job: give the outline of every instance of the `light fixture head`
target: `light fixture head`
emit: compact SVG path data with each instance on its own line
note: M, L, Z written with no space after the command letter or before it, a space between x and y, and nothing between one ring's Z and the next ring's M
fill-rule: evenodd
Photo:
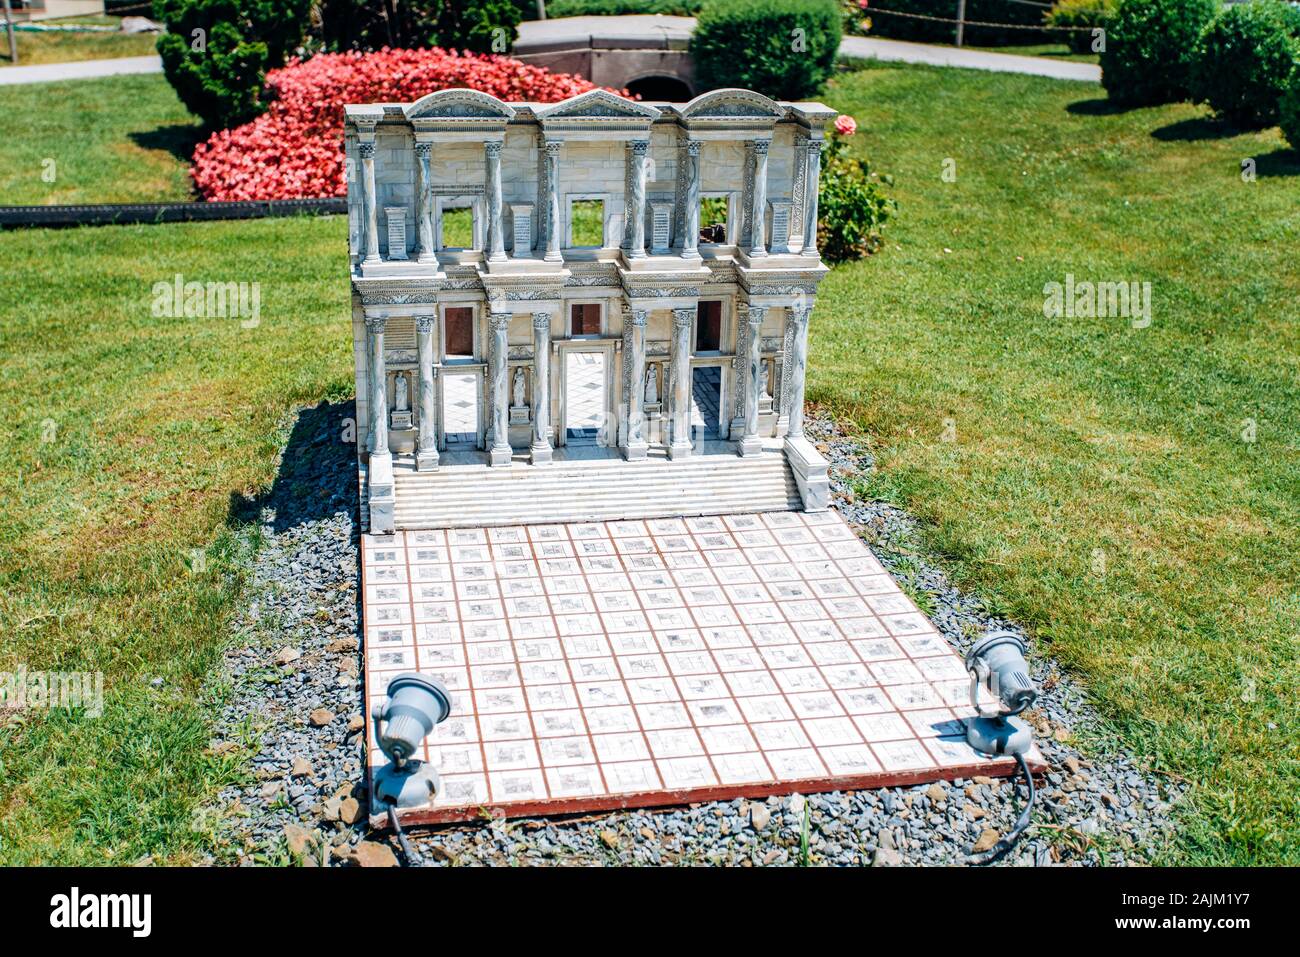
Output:
M1027 725L1011 716L1022 712L1037 699L1037 691L1029 677L1025 657L1026 647L1023 639L1010 631L998 631L982 637L966 655L965 664L971 677L970 698L977 715L967 720L967 741L976 750L990 754L1024 754L1032 745L1032 735ZM996 710L986 712L977 699L981 684L998 701Z
M442 681L409 671L394 677L387 687L387 701L373 706L372 715L376 744L391 761L377 772L375 780L375 795L379 802L398 807L415 807L427 804L436 792L439 781L436 769L431 765L412 758L433 727L447 719L451 710L451 696Z

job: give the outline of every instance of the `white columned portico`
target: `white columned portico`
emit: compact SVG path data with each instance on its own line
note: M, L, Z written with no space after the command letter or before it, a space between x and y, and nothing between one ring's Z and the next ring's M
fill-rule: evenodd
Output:
M491 412L493 439L488 462L493 466L509 466L511 462L511 447L509 443L508 420L508 397L510 385L508 378L508 335L509 313L491 313L489 319L491 338L490 362L491 372Z
M496 262L506 260L502 222L503 216L503 204L501 174L501 153L504 141L496 140L484 143L486 172L485 189L488 201L488 260Z
M368 141L364 131L360 134L361 138L358 148L362 169L364 214L365 218L365 264L376 264L381 262L379 247L377 197L375 171L375 152L374 131L371 127Z
M638 461L647 458L648 446L644 433L644 412L643 408L646 355L646 342L645 337L649 311L642 309L631 309L626 315L631 327L630 344L630 354L623 358L629 365L628 381L630 386L628 400L625 457L628 461Z
M790 375L788 387L788 423L787 439L803 438L803 411L806 371L808 321L811 309L807 307L792 307L789 311L789 320L792 330L790 364Z
M691 390L691 335L698 307L673 308L673 333L671 357L672 380L671 405L671 443L668 450L669 459L690 456L692 449L690 430Z
M761 139L752 142L753 168L752 205L749 213L750 223L750 240L749 257L754 258L766 257L767 253L765 238L765 221L767 201L767 180L769 140Z
M415 145L417 182L416 199L417 217L418 263L436 263L436 248L434 240L432 183L431 177L432 142L417 140Z
M746 456L761 454L763 449L762 441L758 433L759 425L759 408L762 395L761 332L766 310L764 306L748 306L746 318L747 323L746 356L742 358L746 365L746 393L744 397L744 416L743 435L738 447L739 455Z
M804 208L804 233L801 255L812 258L820 258L817 246L817 230L821 140L810 140L807 145Z
M435 424L436 408L436 388L434 364L434 331L436 324L436 316L415 316L417 336L418 382L418 413L419 417L417 442L416 466L418 471L435 470L439 462Z
M543 200L546 212L545 219L545 229L546 235L544 260L550 262L562 262L559 230L560 214L559 191L559 156L562 144L560 140L546 139L544 143L544 166L546 194Z
M647 171L648 140L634 140L630 142L629 159L631 166L631 198L630 202L631 232L629 254L630 258L645 258L645 234Z
M532 314L534 356L533 409L534 428L531 449L531 462L535 465L551 462L553 452L549 437L550 429L550 334L551 314L547 312L537 312Z
M700 173L699 169L701 142L697 140L688 140L685 148L682 174L685 178L683 221L682 258L699 259L698 244L700 224Z

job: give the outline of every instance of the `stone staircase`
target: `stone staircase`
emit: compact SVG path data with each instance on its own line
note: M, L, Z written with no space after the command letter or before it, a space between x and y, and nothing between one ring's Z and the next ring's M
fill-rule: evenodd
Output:
M784 454L773 449L760 456L702 455L672 461L654 457L636 463L612 459L585 461L558 461L538 467L517 462L512 467L454 466L419 473L408 463L394 463L396 529L419 529L646 518L803 509L799 489Z

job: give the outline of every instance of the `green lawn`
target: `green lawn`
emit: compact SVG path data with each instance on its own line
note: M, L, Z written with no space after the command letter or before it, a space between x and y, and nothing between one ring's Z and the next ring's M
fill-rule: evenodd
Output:
M1029 77L879 66L839 77L825 99L859 119L858 146L896 179L900 213L879 256L837 269L824 284L812 325L811 397L852 416L867 434L882 467L863 492L896 500L929 521L924 544L963 582L1035 631L1035 653L1052 653L1088 682L1106 723L1082 741L1085 749L1119 742L1195 786L1179 830L1179 862L1298 863L1297 742L1298 499L1300 163L1275 132L1224 137L1187 105L1112 114L1095 106L1098 88ZM35 715L0 732L0 862L130 862L148 853L184 862L206 846L193 812L240 764L205 755L212 706L200 686L213 675L255 535L231 518L232 506L268 487L293 407L352 394L344 223L338 218L0 233L7 292L0 304L0 396L9 412L0 450L9 466L0 476L0 666L107 672L105 716ZM40 117L39 137L13 109L0 113L0 169L94 141L97 155L156 125L185 122L160 76L67 84ZM262 283L262 322L250 330L235 319L175 319L151 314L152 285L181 273L188 279ZM1153 322L1043 318L1043 285L1075 278L1152 282ZM80 166L84 196L141 195L154 170L124 161L110 173ZM1257 159L1258 181L1241 182L1241 158ZM87 109L97 99L123 104L117 112Z
M151 55L155 52L156 35L91 32L15 30L18 53L18 64L22 66L87 60ZM121 18L104 16L62 19L50 23L65 25L77 23L118 26ZM8 41L0 20L0 69L14 65L10 59Z
M195 198L188 170L199 127L160 74L0 87L0 196L4 204L54 204L185 201Z
M961 581L1034 630L1039 653L1051 653L1087 680L1114 736L1166 773L1193 781L1193 807L1179 831L1181 858L1199 863L1300 862L1298 743L1300 528L1300 156L1287 151L1277 131L1231 136L1202 121L1203 110L1185 104L1113 114L1098 106L1096 86L996 74L880 66L837 79L826 100L859 120L857 142L879 170L895 174L900 211L880 256L836 270L823 286L811 329L810 396L849 413L871 438L882 470L863 492L896 500L929 522L928 544ZM1077 279L1152 283L1152 323L1140 329L1124 319L1045 319L1043 286ZM1240 162L1255 158L1257 181L1242 182ZM955 161L956 182L942 179L946 159Z

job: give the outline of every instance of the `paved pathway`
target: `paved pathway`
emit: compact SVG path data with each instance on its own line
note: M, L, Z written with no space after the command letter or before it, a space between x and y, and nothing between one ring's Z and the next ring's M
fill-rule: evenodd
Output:
M102 77L126 74L144 74L162 72L161 59L156 55L106 59L0 68L0 85L15 85Z
M1049 58L1002 53L866 37L845 37L841 45L841 55L849 57L885 61L923 64L1042 76L1052 78L1100 83L1101 71L1098 65Z

